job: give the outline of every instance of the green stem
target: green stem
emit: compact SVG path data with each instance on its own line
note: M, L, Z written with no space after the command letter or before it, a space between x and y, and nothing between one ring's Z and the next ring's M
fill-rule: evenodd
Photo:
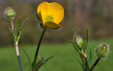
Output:
M87 58L87 56L84 56L85 60L85 64L86 62L85 67L85 71L89 68Z
M83 64L84 66L83 56L80 52L79 54L82 61L82 67L83 71L84 71L84 69Z
M43 37L45 33L46 29L44 29L40 38L37 48L35 55L34 62L34 66L36 63L36 62L39 50Z
M93 70L98 63L101 57L98 57L98 58L93 65L90 70L91 71Z
M18 46L18 42L16 42L15 45L16 52L19 64L20 68L21 71L23 71L22 64L20 58Z

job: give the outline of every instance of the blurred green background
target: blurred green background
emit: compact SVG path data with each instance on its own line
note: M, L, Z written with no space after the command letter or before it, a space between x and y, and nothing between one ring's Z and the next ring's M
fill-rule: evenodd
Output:
M42 45L40 49L39 54L42 57L44 54L46 59L47 58L50 56L55 55L57 55L41 67L39 71L82 71L81 67L77 61L76 58L77 58L81 61L79 56L77 55L79 55L76 50L75 50L71 44L72 43L65 43L61 44L47 44ZM105 43L105 42L109 44L110 44L110 52L109 56L105 59L102 58L94 69L93 71L112 71L113 69L113 48L112 48L113 46L112 41L113 43L113 38L111 39L90 41L89 46L91 46L92 50L92 55L93 53L92 60L91 66L97 58L96 54L95 53L95 47L101 43ZM4 48L1 48L0 51L0 71L20 71L16 55L15 53L16 53L14 48L12 47L14 46L10 46L7 48L8 47ZM25 46L20 46L20 48L23 48L28 54L32 62L34 60L34 56L36 48L37 45L23 45ZM29 62L24 52L20 49L20 55L24 71L28 71L29 69Z
M43 41L43 45L41 45L40 51L39 55L40 53L41 56L46 55L46 57L48 57L52 55L57 55L52 60L48 61L48 63L43 66L42 66L40 70L45 71L82 71L82 70L79 64L76 60L75 58L77 57L79 58L78 54L69 41L73 39L72 29L74 29L77 33L79 35L85 39L86 39L86 31L88 28L89 32L89 42L90 40L89 46L91 46L93 53L93 63L97 57L94 51L95 51L95 47L101 43L109 43L111 48L110 49L110 54L106 60L102 59L99 63L94 70L95 71L111 71L113 70L112 65L113 67L113 58L112 54L113 48L112 50L113 44L113 32L112 34L113 26L113 0L47 0L46 1L51 2L57 2L61 4L64 8L65 12L65 15L63 21L61 22L62 28L57 30L50 30L52 29L48 28L44 36ZM28 18L23 27L23 28L19 44L21 48L25 49L30 57L31 61L33 61L36 48L37 44L41 34L42 30L39 26L40 23L35 16L35 13L38 6L41 2L45 1L46 0L4 0L0 0L0 71L20 71L17 59L15 50L13 44L12 36L8 28L10 27L10 21L5 18L4 16L4 12L5 8L10 6L11 7L15 10L16 14L14 21L14 24L16 24L19 19L23 19ZM20 49L20 53L22 62L24 69L24 71L28 71L29 66L27 58L22 50Z

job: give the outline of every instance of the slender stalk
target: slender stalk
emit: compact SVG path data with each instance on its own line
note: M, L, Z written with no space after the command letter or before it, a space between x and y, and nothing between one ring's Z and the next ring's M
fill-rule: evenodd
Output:
M83 63L84 64L83 60L83 56L80 52L79 54L82 61L82 65ZM84 71L84 69L83 64L82 67L83 71Z
M43 37L45 33L46 29L44 29L41 36L39 41L38 44L36 51L34 60L34 64L36 64L36 62L39 50Z
M14 41L15 43L15 47L18 60L20 68L21 71L23 71L22 64L20 58L18 46L18 41ZM11 28L12 34L14 29L13 21L14 20L10 19L11 24Z
M21 71L23 71L22 64L20 58L18 46L18 42L16 42L15 45L16 52L19 64L20 68Z
M98 58L93 65L90 70L91 71L93 70L99 61L101 57L98 57Z
M10 22L11 20L11 29L13 33L14 28L13 21L11 18Z

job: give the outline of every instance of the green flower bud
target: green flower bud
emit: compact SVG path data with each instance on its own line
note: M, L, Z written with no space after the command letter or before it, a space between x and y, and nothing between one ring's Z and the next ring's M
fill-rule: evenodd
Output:
M16 14L14 10L10 7L7 7L4 12L6 18L10 19L14 19L14 18Z
M107 44L99 44L101 45L97 46L96 51L97 56L100 57L105 57L106 58L108 56L109 52L109 45Z
M83 44L83 39L81 37L77 36L75 36L75 42L77 46L81 49L81 48L84 43Z

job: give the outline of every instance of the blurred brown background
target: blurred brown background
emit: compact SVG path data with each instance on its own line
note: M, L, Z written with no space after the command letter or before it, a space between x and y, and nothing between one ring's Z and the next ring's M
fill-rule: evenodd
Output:
M46 1L51 2L57 2L61 4L64 8L65 9L65 13L64 20L61 22L62 28L57 30L51 30L49 27L47 30L44 37L43 42L46 43L60 43L69 42L73 37L73 35L71 31L73 28L77 33L77 34L84 38L86 37L86 31L88 28L89 32L89 38L90 40L94 39L98 39L109 38L113 36L113 32L112 34L113 28L113 0L47 0ZM12 45L13 43L12 36L8 28L10 27L10 21L5 18L3 13L4 13L5 8L10 6L11 7L15 10L16 14L16 16L14 20L14 24L16 24L19 19L23 19L28 18L28 19L25 23L23 27L22 33L20 41L20 44L34 44L38 43L38 41L40 37L42 30L39 26L39 22L35 17L35 13L38 6L41 2L42 2L46 0L4 0L0 0L0 46L7 45Z

